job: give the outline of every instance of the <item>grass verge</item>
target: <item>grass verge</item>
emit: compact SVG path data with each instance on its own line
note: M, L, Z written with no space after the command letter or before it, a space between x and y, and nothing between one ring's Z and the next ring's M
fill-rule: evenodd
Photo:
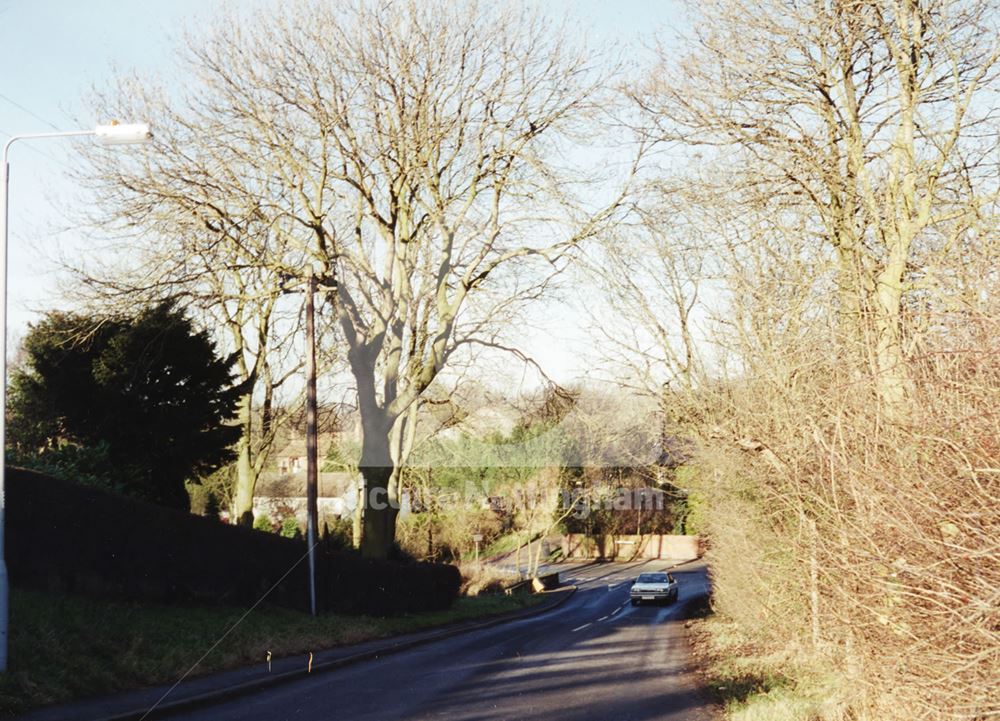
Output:
M39 706L171 681L183 674L245 611L237 608L180 607L119 602L12 589L11 599L8 672L0 677L0 715L8 716ZM194 675L262 662L269 650L276 658L410 632L464 620L486 617L519 609L541 602L542 597L529 595L459 598L450 610L391 617L325 615L315 618L303 613L277 608L259 608L247 617L201 662Z
M706 607L698 617L688 622L699 667L704 675L706 688L715 701L723 707L726 721L839 721L847 716L843 690L834 675L795 663L787 653L766 653L752 645L733 622L710 613Z

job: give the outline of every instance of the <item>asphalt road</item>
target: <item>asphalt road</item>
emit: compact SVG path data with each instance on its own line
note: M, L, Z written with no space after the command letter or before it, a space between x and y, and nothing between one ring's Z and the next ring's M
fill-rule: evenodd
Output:
M663 561L638 564L605 564L577 570L562 580L580 588L564 605L542 615L468 633L247 696L169 718L211 721L305 719L314 720L459 719L471 721L522 719L620 721L633 720L708 721L715 717L690 666L682 623L686 606L709 589L704 566L692 564L673 570L679 584L679 602L666 606L631 606L628 599L629 581L641 571L664 569Z

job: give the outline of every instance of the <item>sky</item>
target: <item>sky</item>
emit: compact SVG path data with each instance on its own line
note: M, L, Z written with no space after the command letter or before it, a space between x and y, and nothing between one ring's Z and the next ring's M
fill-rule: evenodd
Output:
M84 101L89 88L105 86L114 70L170 74L174 46L186 24L210 21L213 13L225 5L221 0L171 0L167 2L142 2L115 0L0 0L0 144L17 134L87 129L110 119L94 117ZM75 143L91 141L60 139L15 142L10 151L10 198L7 331L11 350L41 312L56 307L65 277L54 260L60 253L71 260L74 248L85 248L89 239L82 229L68 227L74 204L83 201L67 175ZM681 23L679 7L671 0L551 0L543 6L553 13L568 13L593 39L630 44L639 55L651 44L655 33L669 33ZM565 381L580 373L587 338L576 312L566 305L551 304L538 313L535 335L524 342L553 376ZM253 0L253 5L281 4L279 0ZM250 5L252 0L231 0L231 6ZM122 122L142 120L121 118Z

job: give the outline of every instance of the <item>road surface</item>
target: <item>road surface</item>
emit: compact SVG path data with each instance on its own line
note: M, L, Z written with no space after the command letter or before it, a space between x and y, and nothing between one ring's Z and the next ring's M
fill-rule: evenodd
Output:
M704 566L693 563L673 570L679 584L679 602L666 606L631 606L628 597L629 581L640 572L664 569L664 561L627 564L603 564L571 571L562 583L574 583L580 588L564 605L542 615L475 631L313 677L168 718L204 721L279 721L283 719L363 721L393 719L491 721L522 719L620 721L634 720L709 721L716 716L702 693L698 679L690 667L682 620L686 605L709 590Z

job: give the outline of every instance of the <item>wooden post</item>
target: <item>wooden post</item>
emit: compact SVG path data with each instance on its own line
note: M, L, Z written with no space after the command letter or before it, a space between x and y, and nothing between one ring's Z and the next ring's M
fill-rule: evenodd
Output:
M307 378L306 429L307 471L306 477L307 505L307 532L310 600L310 613L316 616L315 551L318 522L318 454L317 431L317 402L314 309L314 299L316 283L312 265L308 264L306 268L307 287L306 292L306 374Z

